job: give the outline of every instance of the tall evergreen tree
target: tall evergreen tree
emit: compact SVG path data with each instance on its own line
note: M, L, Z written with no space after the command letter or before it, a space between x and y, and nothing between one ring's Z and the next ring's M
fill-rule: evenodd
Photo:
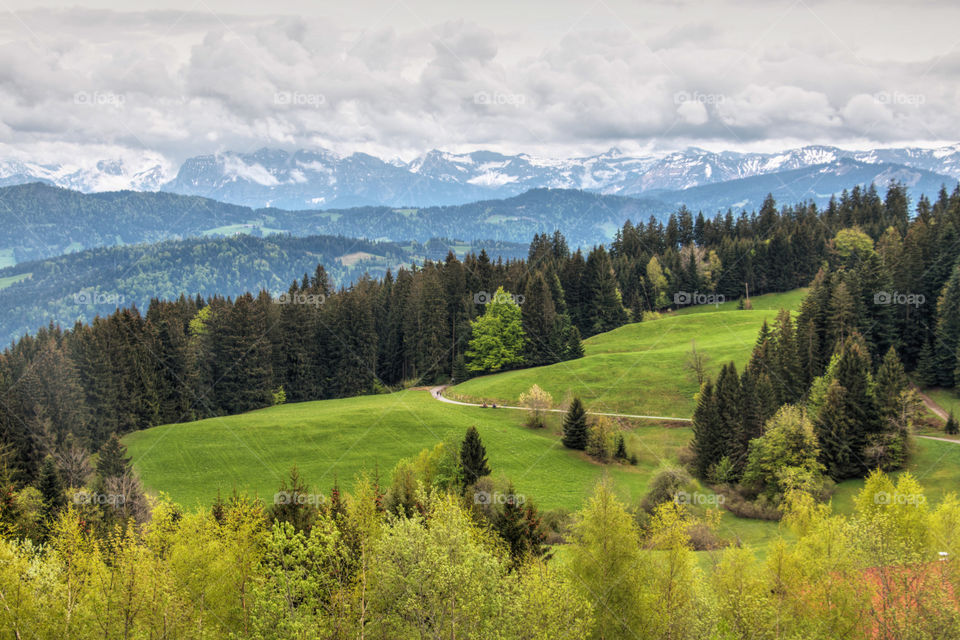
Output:
M956 384L954 374L958 364L957 355L960 348L960 261L958 261L940 295L937 303L936 338L933 344L937 366L937 385L945 388L951 388Z
M563 424L563 435L562 442L565 447L578 450L583 450L586 448L588 433L586 414L585 409L579 397L574 397L568 410L564 417Z
M542 273L537 271L528 280L521 309L523 330L526 335L525 360L528 365L537 366L558 362L561 358L562 346L560 339L556 332L557 326L557 315L549 287Z
M695 457L694 464L698 476L706 479L711 469L725 454L724 440L728 435L723 433L715 399L712 381L707 380L702 386L697 395L697 402L693 417L693 441L691 446Z
M37 487L43 499L44 513L46 519L52 521L66 502L63 482L52 457L47 456L41 468L37 483Z
M96 467L97 476L102 480L109 478L125 476L131 473L131 465L130 458L126 456L127 451L125 446L121 443L117 435L113 433L99 451Z
M476 428L472 426L467 429L465 438L461 444L460 451L460 467L462 483L464 487L471 485L480 478L491 473L487 460L486 452Z

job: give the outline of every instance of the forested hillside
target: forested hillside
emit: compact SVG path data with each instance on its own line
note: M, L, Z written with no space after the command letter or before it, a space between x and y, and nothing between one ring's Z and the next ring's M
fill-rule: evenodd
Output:
M443 259L451 250L460 255L485 249L496 258L513 259L526 255L526 245L484 241L468 244L436 238L423 244L379 242L332 236L272 236L265 238L242 235L222 237L166 241L156 244L98 248L20 264L0 271L0 344L8 344L14 339L49 323L71 326L77 321L90 322L98 315L108 315L119 307L134 306L145 310L152 300L174 300L180 296L235 296L248 291L268 290L276 295L286 290L292 280L315 270L317 263L324 264L332 287L347 286L365 274L380 279L390 269L428 259Z

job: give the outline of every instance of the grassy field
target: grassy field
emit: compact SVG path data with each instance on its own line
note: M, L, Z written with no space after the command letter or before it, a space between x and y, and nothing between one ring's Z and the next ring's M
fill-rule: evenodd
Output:
M734 302L726 303L718 310L711 306L691 307L655 320L630 324L584 341L585 358L543 367L519 370L476 378L448 389L448 396L474 401L486 400L515 405L520 394L537 384L550 393L557 403L571 395L579 395L590 410L598 411L689 418L693 411L697 382L685 366L692 342L696 341L697 350L709 356L708 373L713 377L722 365L733 360L741 370L750 355L758 332L765 319L772 322L779 308L797 308L804 292L799 291L755 297L752 311L738 311Z
M285 405L240 415L158 427L124 437L137 470L148 490L166 492L176 501L187 506L211 503L219 491L227 496L235 487L270 499L290 466L297 465L306 478L322 492L328 492L336 477L347 488L358 474L378 468L386 479L396 462L446 439L460 440L468 426L478 426L495 476L510 477L519 493L526 493L542 507L576 509L603 472L610 472L627 499L640 498L652 473L663 460L672 460L691 435L688 429L640 428L628 434L628 446L638 454L638 467L614 465L606 468L562 447L554 428L534 431L522 426L519 411L472 408L440 403L424 390L409 390L393 394Z
M4 277L0 277L0 289L3 289L28 278L33 274L30 273L25 273L12 276Z

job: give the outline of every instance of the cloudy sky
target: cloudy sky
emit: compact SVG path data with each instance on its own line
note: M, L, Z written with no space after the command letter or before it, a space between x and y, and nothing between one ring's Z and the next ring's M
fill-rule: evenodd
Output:
M586 154L617 146L629 151L667 150L693 145L716 149L773 149L818 142L853 148L912 144L930 146L960 141L960 4L955 2L833 1L642 1L490 0L468 3L433 0L265 1L261 0L83 1L69 5L49 0L2 0L0 16L0 153L47 159L89 157L158 157L174 163L188 156L224 150L247 151L263 147L330 148L343 153L358 151L408 159L433 147L457 151L481 148L555 156Z

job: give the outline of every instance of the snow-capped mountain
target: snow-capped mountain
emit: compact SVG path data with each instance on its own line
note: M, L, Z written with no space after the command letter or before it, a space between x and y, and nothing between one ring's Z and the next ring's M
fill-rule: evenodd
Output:
M175 174L160 156L148 156L133 163L111 158L87 165L51 165L18 160L0 161L0 186L39 181L85 192L127 189L197 195L241 205L293 209L323 209L373 205L418 206L462 204L484 199L508 198L535 188L579 189L605 194L636 196L671 192L815 167L840 176L849 169L844 160L878 166L874 181L884 186L891 176L909 168L953 179L960 179L960 144L933 149L899 148L851 151L829 146L809 146L773 153L712 152L697 147L663 155L628 156L616 148L602 154L560 159L546 158L525 154L509 155L488 151L455 153L433 150L411 161L387 160L360 153L344 156L324 149L291 151L264 149L251 153L227 152L188 158Z
M118 158L106 159L88 163L75 163L53 164L33 162L16 159L0 160L0 186L40 182L85 192L115 191L119 190L156 191L170 179L171 164L157 154L149 154L130 163Z

